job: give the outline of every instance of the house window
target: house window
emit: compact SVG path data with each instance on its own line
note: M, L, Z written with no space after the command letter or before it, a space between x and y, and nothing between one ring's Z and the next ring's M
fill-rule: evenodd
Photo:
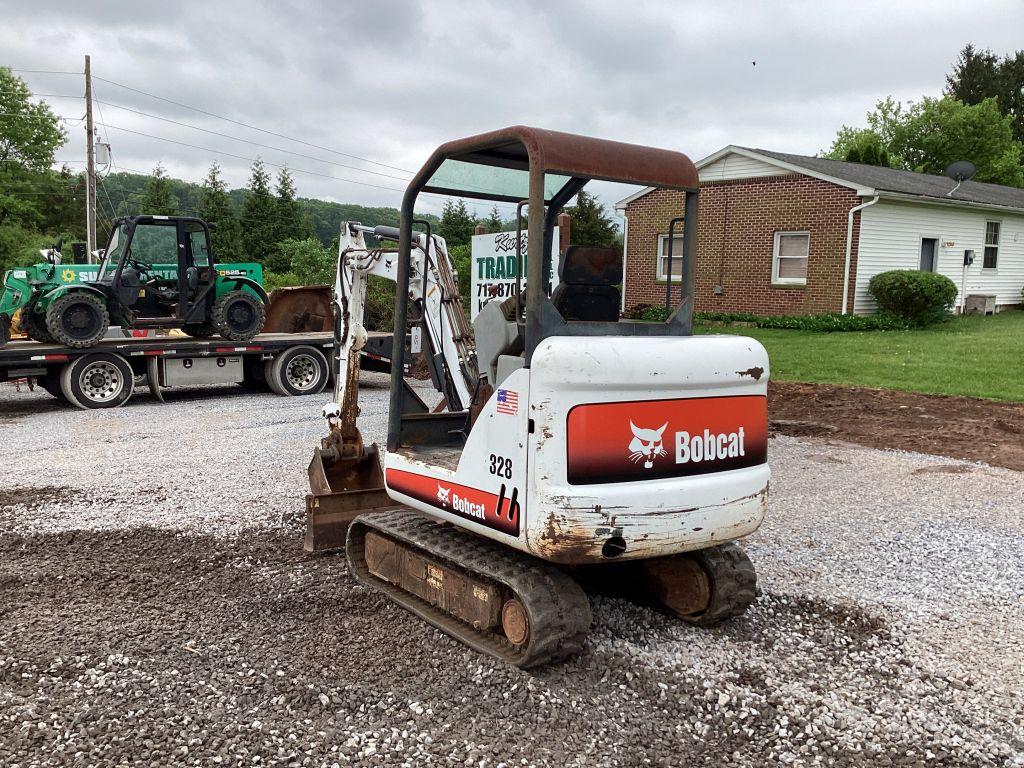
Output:
M809 232L776 232L774 238L772 283L805 285L806 281L809 250Z
M673 281L681 279L683 263L683 245L684 239L683 235L673 235L671 274ZM668 262L668 244L669 238L667 234L658 235L657 280L666 280L666 273Z
M1000 229L1000 222L990 221L986 223L985 243L983 265L983 269L995 269L997 266Z

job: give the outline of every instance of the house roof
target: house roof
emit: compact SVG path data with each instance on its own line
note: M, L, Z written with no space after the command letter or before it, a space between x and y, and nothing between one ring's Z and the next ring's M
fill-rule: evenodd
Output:
M774 165L785 171L805 174L851 188L861 195L906 196L950 204L993 206L1024 210L1024 189L969 180L964 182L950 195L957 183L948 177L781 152L730 145L697 162L698 171L731 153L742 155ZM654 188L646 188L618 202L615 208L622 209L630 202L650 192Z
M916 172L778 152L760 149L749 149L764 158L770 158L840 179L860 187L915 196L1024 209L1024 189L970 180L964 181L953 194L948 194L956 185L955 181L947 177Z

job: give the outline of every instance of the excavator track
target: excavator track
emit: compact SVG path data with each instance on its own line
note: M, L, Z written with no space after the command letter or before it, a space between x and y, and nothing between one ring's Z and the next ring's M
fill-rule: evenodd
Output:
M581 587L561 569L451 525L436 522L414 512L402 509L359 515L350 525L346 546L349 567L359 581L378 590L403 607L476 650L521 668L537 667L581 652L592 618L590 603Z
M753 564L742 548L733 542L691 553L690 557L702 567L707 574L710 585L710 594L707 606L700 612L679 616L685 621L700 626L709 626L743 614L756 599L756 574Z

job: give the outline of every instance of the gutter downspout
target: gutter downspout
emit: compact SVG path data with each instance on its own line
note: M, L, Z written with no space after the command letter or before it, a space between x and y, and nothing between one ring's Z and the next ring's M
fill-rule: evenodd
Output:
M622 208L622 214L624 222L623 231L623 275L622 288L620 302L620 314L624 316L626 311L627 271L628 245L628 216L626 215L625 208Z
M848 293L850 277L850 271L852 256L853 219L855 213L864 209L878 202L880 196L876 193L872 200L851 208L848 214L848 222L845 253L843 290L841 315L847 314L848 308Z

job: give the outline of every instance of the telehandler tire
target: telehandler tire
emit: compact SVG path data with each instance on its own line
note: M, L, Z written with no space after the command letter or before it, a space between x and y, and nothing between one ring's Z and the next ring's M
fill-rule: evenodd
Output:
M65 365L61 374L61 389L65 397L73 404L84 409L102 409L119 407L129 400L134 390L135 379L133 371L127 360L119 355L105 352L95 352L79 357Z
M57 298L49 306L46 313L46 327L54 341L69 347L82 349L94 346L104 337L109 326L109 313L104 301L94 294L81 291L72 291Z
M182 331L190 337L198 339L207 339L212 337L218 333L217 329L211 321L200 323L195 323L187 324L182 327Z
M19 319L19 324L23 332L32 340L42 343L54 343L55 340L46 327L45 319L41 314L34 312L31 303L20 310Z
M329 368L326 359L321 351L311 346L304 345L284 350L265 364L265 376L267 383L274 392L283 396L298 396L316 394L322 392L329 380Z
M233 341L247 341L260 333L266 320L266 307L258 297L245 291L237 290L225 294L215 301L211 314L211 324L223 338Z

